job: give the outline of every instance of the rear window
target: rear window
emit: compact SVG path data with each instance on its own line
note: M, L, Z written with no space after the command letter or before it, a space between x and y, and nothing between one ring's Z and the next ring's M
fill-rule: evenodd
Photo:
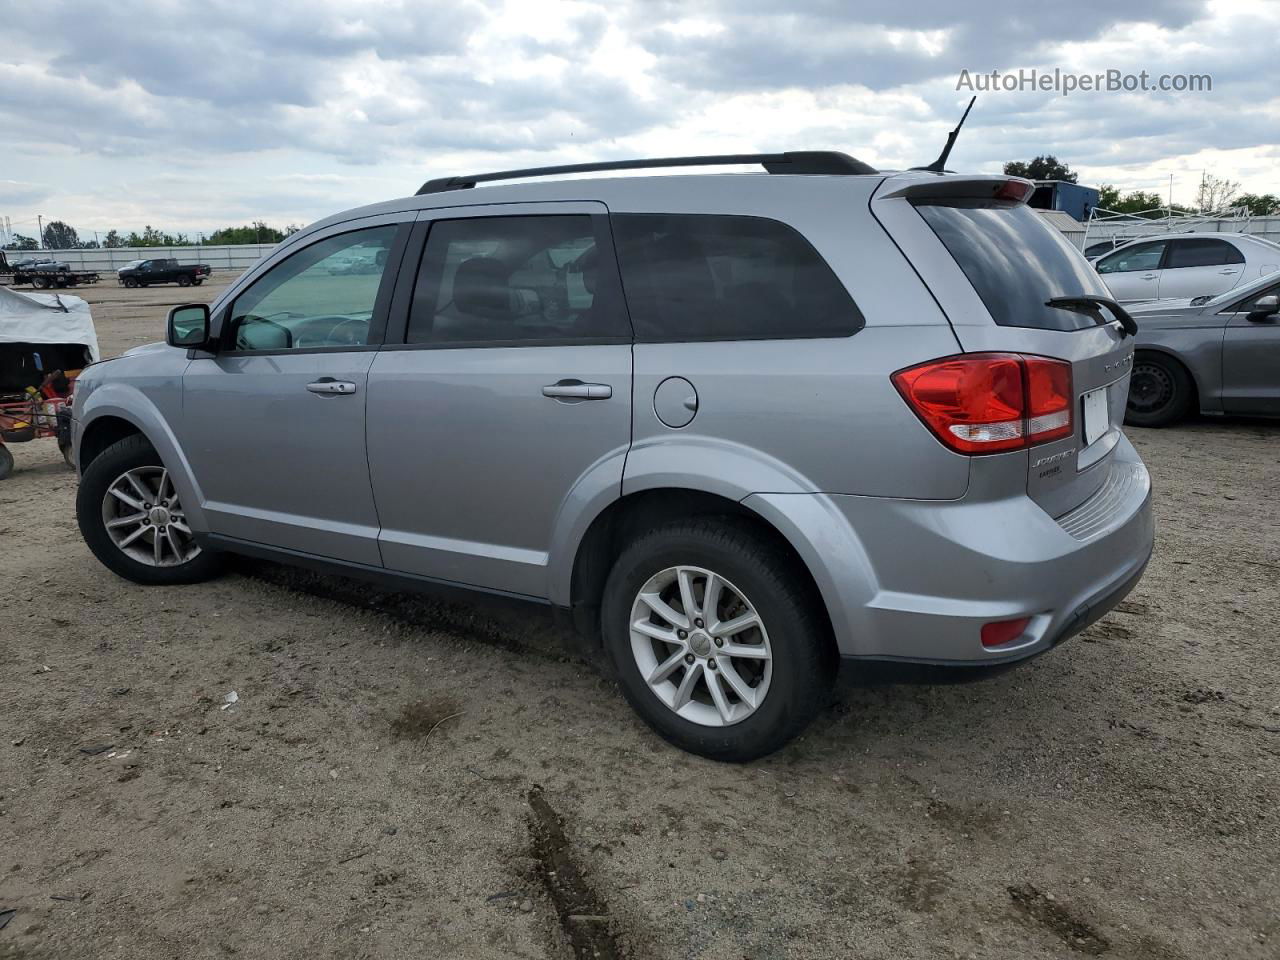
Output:
M998 325L1069 331L1094 326L1094 320L1089 315L1045 305L1049 298L1084 295L1111 297L1107 288L1083 256L1057 231L1026 205L986 200L917 203L916 208L963 271Z
M653 342L669 341L846 337L860 330L865 323L852 298L824 260L801 234L781 222L760 217L720 215L616 214L611 217L625 294L637 340Z

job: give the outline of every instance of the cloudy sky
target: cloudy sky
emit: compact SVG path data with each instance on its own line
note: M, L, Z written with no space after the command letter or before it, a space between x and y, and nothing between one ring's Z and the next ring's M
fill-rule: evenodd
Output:
M1052 152L1081 173L1081 181L1167 192L1173 174L1175 201L1189 202L1203 170L1243 182L1245 190L1280 193L1280 87L1276 86L1280 4L1270 0L1076 0L999 9L953 0L792 0L556 2L537 0L254 0L116 0L109 4L0 0L0 210L19 232L34 233L35 215L67 220L82 233L153 226L193 233L260 217L274 224L305 223L342 208L410 193L428 176L593 159L753 150L840 149L885 170L925 163L935 156L970 94L956 89L959 75L1020 70L1212 75L1211 93L995 92L982 94L950 161L955 170L993 172L1005 161Z

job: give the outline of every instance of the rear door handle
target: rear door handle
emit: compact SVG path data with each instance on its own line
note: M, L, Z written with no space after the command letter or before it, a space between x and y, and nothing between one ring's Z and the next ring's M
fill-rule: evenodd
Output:
M559 400L576 401L608 399L612 397L612 388L610 384L594 383L587 383L574 379L566 379L550 385L542 386L542 396Z
M306 388L309 392L321 395L350 395L356 393L356 383L348 381L341 381L330 378L322 378L317 381L308 384Z

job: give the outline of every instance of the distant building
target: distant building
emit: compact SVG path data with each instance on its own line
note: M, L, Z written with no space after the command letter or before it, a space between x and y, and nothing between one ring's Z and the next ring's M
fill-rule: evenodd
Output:
M1080 223L1087 222L1100 197L1099 190L1060 180L1037 180L1036 188L1029 202L1029 206L1042 210L1055 210L1064 212Z

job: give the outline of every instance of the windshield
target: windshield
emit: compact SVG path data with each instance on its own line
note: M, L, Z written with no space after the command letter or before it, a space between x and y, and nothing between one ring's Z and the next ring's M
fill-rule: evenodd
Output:
M145 261L139 259L126 263L121 269L132 269L137 267Z
M1084 295L1110 297L1108 289L1082 255L1053 227L1026 205L986 200L921 201L915 207L958 264L998 325L1069 331L1095 326L1090 315L1046 305L1051 298Z

